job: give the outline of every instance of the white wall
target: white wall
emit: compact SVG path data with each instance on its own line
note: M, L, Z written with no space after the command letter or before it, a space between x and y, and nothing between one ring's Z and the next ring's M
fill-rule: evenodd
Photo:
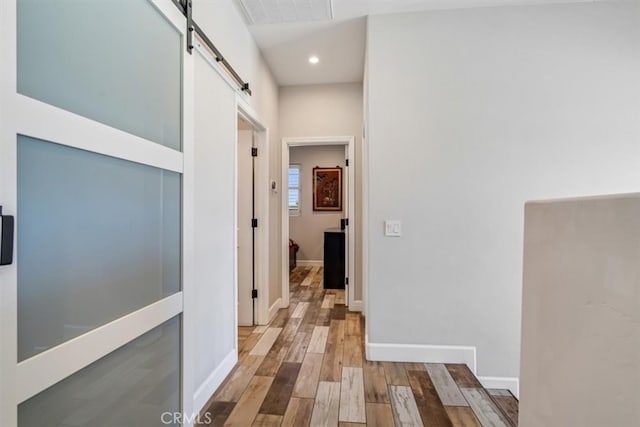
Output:
M278 87L265 61L247 28L243 18L232 0L194 0L193 13L196 21L243 79L249 82L254 95L247 99L269 130L269 164L272 178L279 182L281 166L280 138L278 128ZM281 295L282 272L279 256L281 249L281 232L280 225L281 211L279 194L270 193L269 208L269 254L274 256L269 256L269 297L271 306Z
M347 191L345 161L345 146L328 146L290 147L290 164L300 164L301 195L300 200L300 215L289 217L289 236L299 245L298 260L324 260L324 231L328 228L339 228L346 206L345 191ZM340 166L343 171L343 211L313 211L313 170L315 166L322 167L331 167Z
M375 343L476 345L479 373L484 376L518 377L519 365L523 230L523 205L526 200L565 196L627 192L640 189L640 5L635 2L601 2L580 4L490 8L370 17L368 28L368 151L369 169L368 236L369 240L368 339ZM403 220L403 237L385 238L382 231L385 218Z
M347 136L355 136L356 161L350 163L355 169L355 197L357 226L356 227L356 271L355 300L362 300L362 220L362 205L361 201L362 191L362 162L361 151L363 120L363 90L361 82L341 84L297 86L280 87L279 104L279 128L281 137Z
M559 427L574 426L589 427L638 425L640 418L640 262L640 193L605 197L527 203L525 229L523 309L523 328L521 402L519 409L519 426L524 427Z
M196 245L195 249L196 265L195 277L198 296L195 314L197 321L195 360L195 384L196 404L203 404L231 368L228 356L236 349L235 334L234 265L235 199L236 94L195 51L196 61L195 80L196 108L195 139L196 151L195 225ZM268 68L249 33L243 20L231 0L195 0L193 17L245 81L249 81L254 95L246 98L269 130L271 151L262 155L269 155L271 170L280 171L280 158L278 130L278 88ZM279 197L272 195L270 201L270 230L271 242L270 253L278 255L280 248L280 214ZM274 301L280 297L281 289L280 261L277 257L270 257L270 285L269 300Z

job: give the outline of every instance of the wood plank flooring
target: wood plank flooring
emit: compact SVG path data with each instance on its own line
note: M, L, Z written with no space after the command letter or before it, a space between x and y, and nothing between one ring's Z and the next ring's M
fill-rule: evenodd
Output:
M488 427L517 427L518 401L507 390L485 390L466 365L403 363L367 361L364 357L364 318L358 313L349 312L345 305L344 291L322 289L322 267L298 267L290 274L290 307L280 310L269 325L239 328L238 336L239 362L216 392L203 412L210 412L211 426L315 426L348 427L363 426Z

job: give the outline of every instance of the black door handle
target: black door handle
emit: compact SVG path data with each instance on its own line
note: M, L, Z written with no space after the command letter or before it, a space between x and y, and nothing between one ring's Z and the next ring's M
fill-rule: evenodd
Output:
M13 263L13 253L14 231L14 217L9 215L2 215L2 206L0 206L0 218L1 222L0 237L0 265L8 265Z

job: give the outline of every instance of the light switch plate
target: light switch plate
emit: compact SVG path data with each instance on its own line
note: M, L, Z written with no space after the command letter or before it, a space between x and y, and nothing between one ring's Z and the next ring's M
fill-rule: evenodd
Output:
M390 237L399 237L403 234L402 233L401 221L395 220L386 220L385 223L385 236Z

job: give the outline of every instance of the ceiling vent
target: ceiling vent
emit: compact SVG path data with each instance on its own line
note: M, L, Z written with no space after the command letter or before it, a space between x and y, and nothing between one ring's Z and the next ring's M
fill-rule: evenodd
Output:
M301 22L327 20L333 19L332 0L239 0L250 24L272 24L292 22Z

